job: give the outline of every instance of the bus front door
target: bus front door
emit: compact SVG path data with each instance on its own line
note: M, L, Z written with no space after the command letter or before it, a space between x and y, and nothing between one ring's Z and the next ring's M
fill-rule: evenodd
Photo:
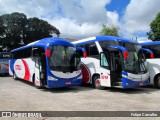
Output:
M121 55L120 51L116 50L111 51L109 52L110 56L110 67L111 81L111 85L114 86L122 86L122 66L121 59Z
M40 58L38 55L35 59L35 74L34 85L37 87L41 87L42 85L41 78L40 80L41 67L42 69Z

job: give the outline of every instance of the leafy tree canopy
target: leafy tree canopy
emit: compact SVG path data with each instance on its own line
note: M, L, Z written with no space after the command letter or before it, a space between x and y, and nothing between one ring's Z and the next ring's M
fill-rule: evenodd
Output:
M102 29L100 33L100 35L104 35L115 36L120 36L118 34L119 28L114 26L108 27L107 26L103 24Z
M58 29L55 27L49 24L48 22L35 17L36 18L28 18L28 20L26 15L22 13L15 12L10 14L5 14L1 16L0 17L0 46L6 47L6 46L10 48L11 49L13 49L37 40L48 37L52 37L52 34L56 34L59 38L60 33Z
M151 22L150 27L151 29L148 33L147 31L148 38L154 41L160 40L160 11L156 16L156 18Z

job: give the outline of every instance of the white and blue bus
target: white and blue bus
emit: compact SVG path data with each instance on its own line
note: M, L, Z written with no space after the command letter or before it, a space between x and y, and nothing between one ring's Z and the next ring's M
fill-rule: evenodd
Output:
M150 78L150 83L152 86L153 84L155 88L160 88L160 41L150 42L144 41L146 42L142 42L141 44L143 49L143 52L145 55L147 63L147 68L149 72Z
M8 52L0 52L0 74L3 74L8 75L9 65L9 57L10 53Z
M124 47L120 46L118 42L118 37L110 36L95 36L97 37L92 37L72 42L74 44L78 47L82 47L85 48L88 57L85 59L81 58L82 62L82 71L83 83L87 83L91 84L94 88L96 88L100 89L106 87L130 88L147 85L149 80L149 75L146 68L144 63L140 61L139 62L139 57L137 54L137 50L140 49L140 46L133 42L132 43L128 42L128 44ZM130 49L127 47L131 47Z
M80 56L77 54L79 49L85 52L84 49L80 48L76 48L75 45L66 40L59 38L44 38L46 39L39 40L22 47L12 50L11 52L9 64L9 71L10 75L12 75L14 79L20 78L21 79L32 82L37 88L47 87L48 88L55 88L68 86L72 86L79 85L82 83L81 64Z

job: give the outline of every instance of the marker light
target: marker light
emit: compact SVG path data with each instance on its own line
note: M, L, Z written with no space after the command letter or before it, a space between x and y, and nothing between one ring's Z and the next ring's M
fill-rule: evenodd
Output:
M46 49L46 56L49 57L50 57L50 49Z
M150 53L150 58L154 58L154 54L152 53Z
M86 58L87 56L87 54L85 50L83 53L83 57Z
M125 51L123 53L124 58L127 58L128 57L128 53L129 52Z

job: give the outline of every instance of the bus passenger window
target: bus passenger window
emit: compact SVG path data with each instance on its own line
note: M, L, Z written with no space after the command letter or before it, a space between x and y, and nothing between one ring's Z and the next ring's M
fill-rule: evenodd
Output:
M93 43L89 45L90 52L90 56L94 57L95 58L99 58L98 54L99 56L99 53L97 47L95 43Z

